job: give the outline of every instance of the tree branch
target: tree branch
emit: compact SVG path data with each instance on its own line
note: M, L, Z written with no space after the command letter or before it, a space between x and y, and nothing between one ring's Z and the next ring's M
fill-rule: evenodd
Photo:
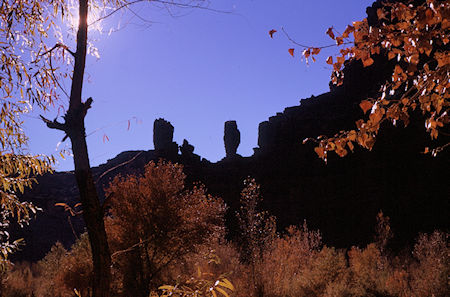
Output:
M58 48L61 48L67 51L68 51L74 58L76 54L68 48L69 47L61 43L56 43L53 47L42 54L39 56L43 56L46 55L50 53L54 50Z
M231 11L224 11L216 9L213 9L205 6L189 4L182 3L178 3L173 1L155 0L135 0L133 1L124 3L109 13L104 16L101 17L89 24L87 25L90 26L107 18L113 15L120 10L127 7L138 3L145 2L149 2L149 3L153 2L162 4L166 5L170 5L182 8L187 8L187 9L191 8L200 9L206 10L219 13L224 13L228 14L233 12Z
M83 112L85 116L86 114L88 109L90 109L93 101L92 97L89 97L83 104L82 102L83 108Z
M47 126L48 128L53 129L61 130L62 131L67 132L67 127L65 123L61 123L56 120L58 119L55 119L52 121L49 120L44 117L45 116L40 115L40 117L44 122Z
M109 169L103 173L97 178L96 183L98 183L100 179L104 177L107 174L114 170L127 164L128 164L133 161L145 151L140 151L142 152L137 153L134 157L129 160L119 164Z
M324 46L310 46L302 44L301 44L297 42L292 38L289 35L283 27L281 29L282 31L290 42L298 46L305 48L305 49L310 48L318 48L322 49L327 48L338 46L337 44L332 44ZM352 43L354 42L345 42L341 44L340 45L354 44Z
M52 65L52 57L50 54L49 60L51 71L52 76L58 86L67 97L68 98L70 99L70 97L66 91L61 85L56 77L54 73L54 69Z

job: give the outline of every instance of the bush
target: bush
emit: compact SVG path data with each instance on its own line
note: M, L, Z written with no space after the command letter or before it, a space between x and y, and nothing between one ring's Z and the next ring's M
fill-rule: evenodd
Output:
M198 184L189 190L185 188L185 176L182 171L182 166L162 161L157 164L150 162L145 168L143 176L133 175L125 177L116 177L106 191L109 201L111 217L106 222L108 235L110 239L114 266L118 273L123 291L117 293L129 296L147 296L151 290L156 288L162 283L169 283L174 280L164 278L164 270L170 270L173 265L181 265L187 255L196 253L201 245L211 243L224 236L224 218L225 206L222 200L208 195L204 186Z
M450 273L448 234L437 231L431 234L420 234L412 251L405 251L399 256L394 256L388 249L388 240L393 237L388 218L379 213L374 243L369 244L364 248L353 247L347 251L324 246L319 231L310 231L305 223L298 227L290 226L283 235L275 233L275 218L257 208L260 198L257 185L254 180L248 180L241 196L242 207L238 213L242 237L238 246L224 239L223 217L225 209L223 201L207 194L203 186L195 186L189 190L184 187L185 178L181 166L161 162L157 164L150 163L142 176L116 177L107 192L111 211L106 223L113 254L113 296L166 296L172 292L174 296L193 296L196 289L209 296L213 291L218 296L251 297L347 297L356 296L391 297L447 297L449 290L448 277ZM68 252L58 242L44 258L36 264L22 263L11 267L2 276L1 297L73 297L75 288L84 297L91 296L92 265L87 234L83 234ZM161 290L157 289L163 284L169 284ZM234 291L225 279L233 284Z
M431 234L422 234L420 235L414 248L413 255L416 261L411 264L410 268L412 296L430 296L441 297L448 296L450 291L448 279L450 275L450 263L449 259L450 255L450 250L448 244L449 234L437 231Z
M29 297L33 296L33 293L40 284L36 280L39 274L38 266L25 262L23 263L18 263L14 265L10 265L7 272L1 296L10 297Z

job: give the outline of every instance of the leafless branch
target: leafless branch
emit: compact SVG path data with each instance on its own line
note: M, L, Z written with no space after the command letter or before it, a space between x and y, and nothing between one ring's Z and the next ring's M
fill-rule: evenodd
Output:
M55 119L52 121L49 120L44 117L45 116L40 115L40 117L44 122L47 126L48 128L60 130L66 132L67 128L65 124L63 123L58 122L57 119Z
M133 10L132 11L131 7L126 7L132 14L142 21L146 23L151 24L155 23L155 22L145 18L140 15Z
M58 48L62 48L62 49L67 51L74 57L75 57L75 53L68 48L69 47L61 43L56 43L53 47L42 54L39 56L43 56L46 55L50 53L54 50Z
M52 57L50 53L49 60L51 71L52 76L54 80L58 86L67 97L68 98L70 99L70 97L64 88L60 85L59 81L56 77L54 73L54 72L53 68L54 69L52 65Z
M432 156L435 157L440 153L449 147L450 147L450 142L446 143L446 144L436 148L431 151Z
M103 173L97 178L96 183L107 174L118 168L130 163L131 162L133 161L144 152L142 151L141 151L132 158L129 160L119 164L109 169Z
M115 9L104 16L101 17L89 24L88 26L90 26L107 18L113 15L119 11L124 8L127 8L132 5L144 2L154 3L158 3L187 9L200 9L214 12L219 13L224 13L228 14L233 12L231 11L227 11L210 8L206 6L190 4L188 3L180 3L172 1L156 0L135 0L133 1L124 3Z
M290 36L283 27L281 29L282 31L290 42L298 46L305 48L305 49L310 48L318 48L322 49L327 48L339 46L336 44L332 44L324 46L313 46L301 44L296 41L292 38ZM346 43L342 43L341 45L353 44L353 42L344 42Z
M147 238L149 239L142 240L139 242L126 249L117 251L110 255L112 259L117 256L121 254L133 251L135 248L146 242L150 241L151 238Z

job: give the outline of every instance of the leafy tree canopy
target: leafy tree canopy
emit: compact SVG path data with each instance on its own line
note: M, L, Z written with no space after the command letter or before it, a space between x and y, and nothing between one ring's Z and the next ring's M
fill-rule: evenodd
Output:
M8 254L17 248L18 241L9 243L9 235L6 230L11 216L15 216L20 224L28 222L30 218L30 213L35 213L38 208L27 202L20 202L17 198L16 194L24 191L24 187L30 187L34 180L33 176L50 171L53 158L40 155L32 155L26 152L27 138L22 128L23 124L21 116L29 112L34 104L44 109L54 101L55 81L46 53L47 49L43 40L48 37L48 32L54 24L50 19L47 3L40 1L2 1L0 8L0 57L1 61L0 76L0 198L1 207L0 261L5 264ZM57 9L61 3L53 0L53 6Z

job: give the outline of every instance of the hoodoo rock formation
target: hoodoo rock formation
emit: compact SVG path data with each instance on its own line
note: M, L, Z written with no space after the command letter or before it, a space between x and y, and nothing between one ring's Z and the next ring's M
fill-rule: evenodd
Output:
M184 138L183 143L180 147L180 152L182 156L184 156L189 157L193 155L194 147L195 146L190 145L188 141L185 139Z
M171 124L171 123L161 118L154 121L153 136L153 140L155 151L160 154L166 156L164 155L172 156L178 154L178 146L173 140L174 127Z
M227 121L224 125L224 142L226 154L226 158L236 157L237 153L237 149L240 143L240 131L238 130L236 121Z

